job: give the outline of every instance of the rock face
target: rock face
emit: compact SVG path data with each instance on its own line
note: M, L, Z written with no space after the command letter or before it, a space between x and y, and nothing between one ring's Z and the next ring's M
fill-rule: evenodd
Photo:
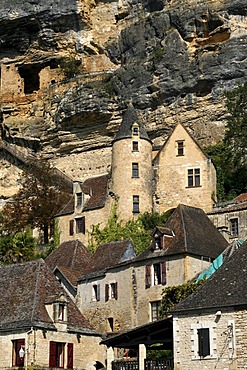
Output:
M38 157L47 158L73 178L83 178L110 170L111 143L127 105L131 100L156 147L163 143L171 127L179 121L186 125L201 144L205 145L219 141L223 136L227 113L225 107L224 92L237 86L247 80L247 0L179 0L108 1L98 2L91 0L54 1L50 2L37 0L12 2L1 0L0 18L1 102L1 127L3 140L36 153ZM2 167L6 173L6 154L2 149Z

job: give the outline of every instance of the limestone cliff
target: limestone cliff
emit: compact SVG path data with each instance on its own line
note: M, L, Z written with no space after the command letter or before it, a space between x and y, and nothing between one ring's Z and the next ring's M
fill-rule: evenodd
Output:
M62 170L74 178L82 178L107 171L110 164L110 146L126 105L131 100L156 147L163 143L171 126L180 121L187 126L202 145L216 142L221 139L224 131L226 116L224 92L233 88L247 79L247 0L182 0L104 1L84 0L56 1L36 0L12 2L1 0L0 17L1 103L1 127L3 140L21 149L51 160ZM14 189L19 170L15 176L5 151L2 148L0 187L6 186L6 180ZM72 78L68 78L64 64L66 57L79 66ZM7 197L11 191L0 191Z

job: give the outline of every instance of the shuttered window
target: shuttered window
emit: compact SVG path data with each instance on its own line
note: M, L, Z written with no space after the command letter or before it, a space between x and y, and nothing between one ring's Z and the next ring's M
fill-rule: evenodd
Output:
M49 363L49 367L55 368L64 368L64 348L65 344L63 343L50 341L50 350Z
M197 330L198 334L198 353L200 357L204 357L208 355L210 355L210 349L209 332L209 328L201 328Z
M13 367L23 367L24 365L24 357L21 357L20 354L21 347L24 351L25 349L25 339L18 339L12 341L13 345L13 349L12 364Z

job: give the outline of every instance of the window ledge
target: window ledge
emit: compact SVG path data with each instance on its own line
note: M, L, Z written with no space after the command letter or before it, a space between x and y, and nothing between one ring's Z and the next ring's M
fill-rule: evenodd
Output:
M194 188L199 188L203 186L201 185L197 186L187 186L185 187L189 189Z

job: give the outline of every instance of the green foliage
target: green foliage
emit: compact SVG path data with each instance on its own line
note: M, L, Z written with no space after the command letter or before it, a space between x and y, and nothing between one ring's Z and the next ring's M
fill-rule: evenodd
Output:
M27 261L35 259L39 256L38 251L38 247L36 243L29 230L25 230L25 231L7 235L0 235L0 263L7 265L7 264L18 263Z
M47 163L38 162L38 164L30 161L28 170L24 175L22 185L20 191L13 198L11 202L6 204L3 209L3 213L2 228L6 235L13 235L19 232L24 232L28 227L37 228L43 231L44 239L44 244L48 244L49 240L48 229L53 226L53 222L54 217L63 206L68 202L69 196L68 190L59 179L54 174L52 167Z
M81 65L81 61L79 61L74 57L76 56L72 56L62 59L60 62L60 66L63 71L65 78L68 79L72 78L82 73L83 71L83 69Z
M156 47L153 52L155 60L157 61L161 61L163 59L164 53L164 48L161 46L156 46Z
M220 202L229 200L237 196L237 195L247 191L247 82L245 84L230 92L226 93L226 104L229 114L227 121L226 131L225 136L222 142L215 145L210 146L205 149L215 164L217 172L217 197Z
M158 347L159 345L158 343L156 346L154 345L151 346L154 347L154 349L150 350L151 349L147 350L146 356L147 360L173 360L173 351L171 350L163 350L155 349L155 347Z
M166 317L169 313L169 311L173 309L178 303L182 301L198 289L204 282L204 280L202 280L197 283L193 281L188 282L181 285L168 287L163 290L160 311L160 317Z
M128 221L124 224L120 221L118 219L116 211L117 207L117 203L115 203L112 209L111 215L105 227L101 229L100 224L93 225L91 230L89 234L89 250L94 252L99 245L113 241L120 240L132 240L136 251L137 255L141 254L151 243L151 230L157 225L163 225L168 218L170 213L161 214L155 213L146 213L139 215L138 219L133 219Z

